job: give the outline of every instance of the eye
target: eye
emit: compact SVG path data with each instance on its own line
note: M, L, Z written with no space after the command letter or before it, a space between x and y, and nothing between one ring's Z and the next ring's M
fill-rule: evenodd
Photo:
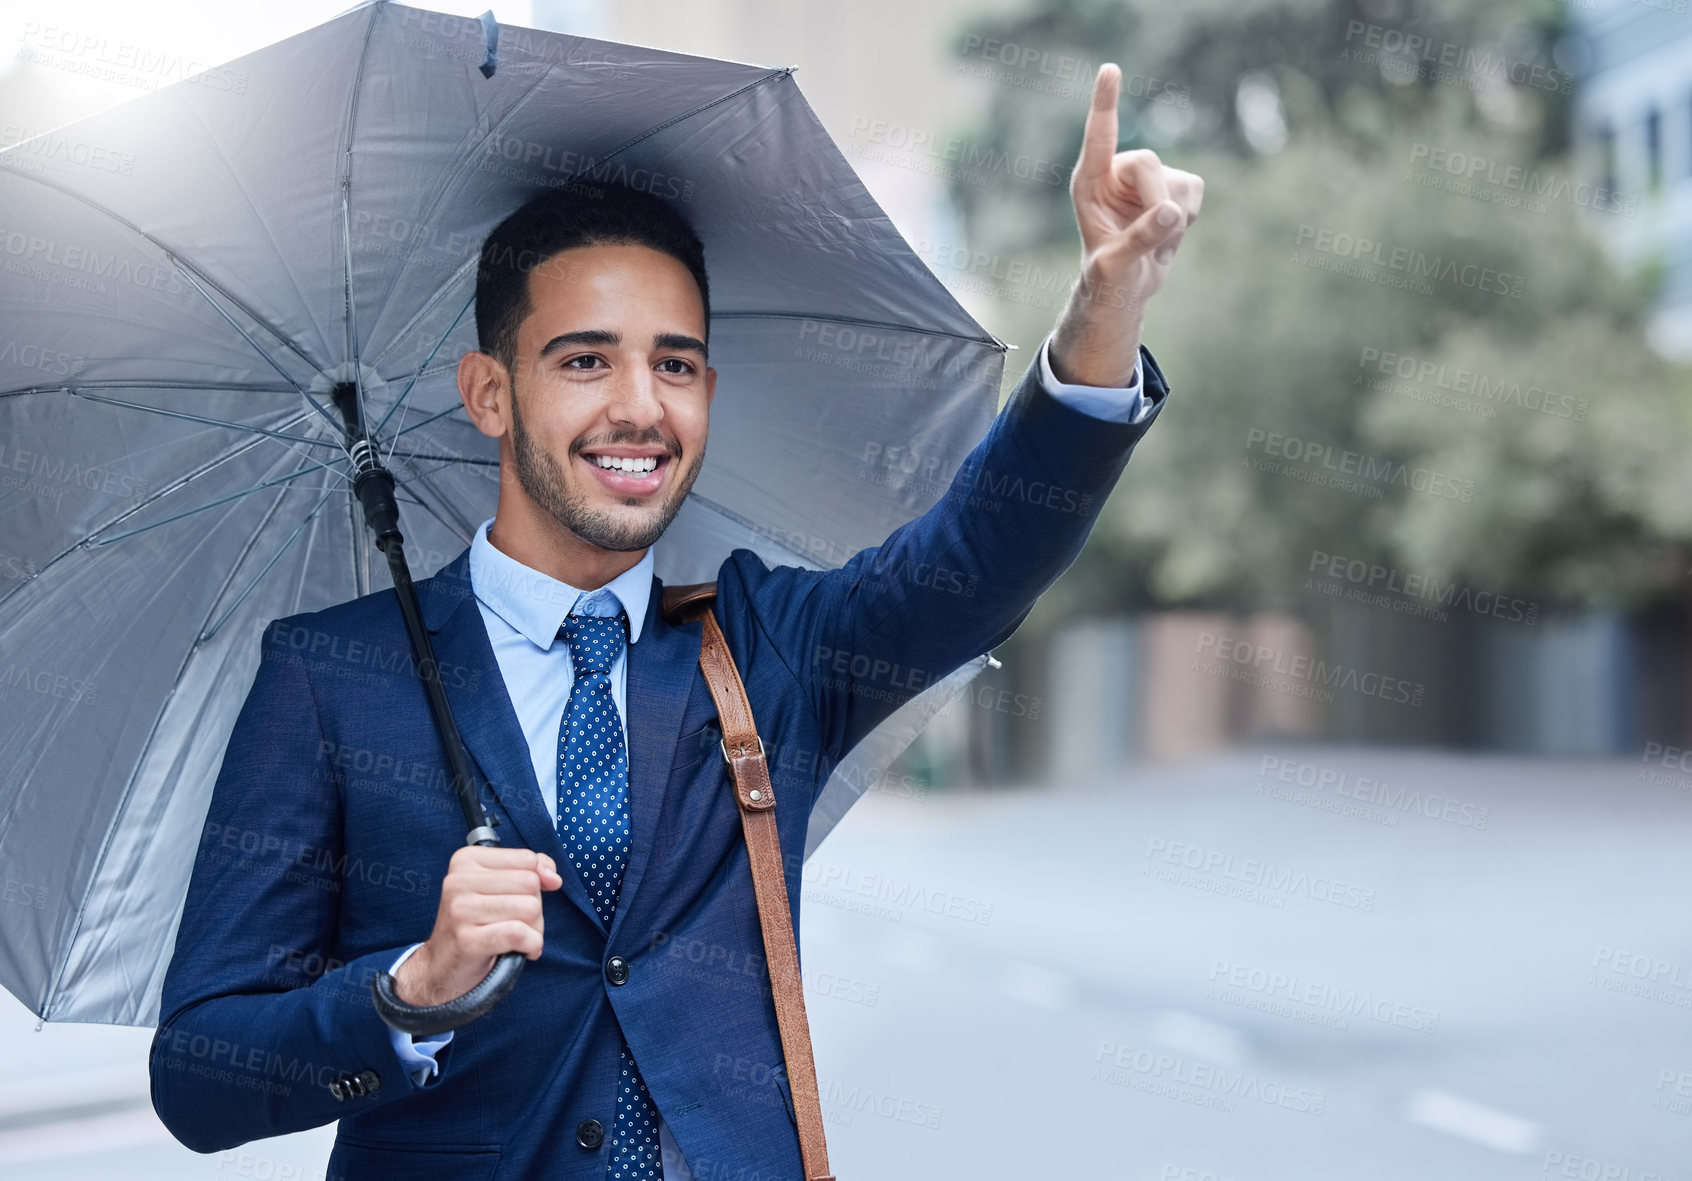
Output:
M564 367L571 367L583 369L597 367L603 359L594 354L583 354L568 359L563 363ZM591 365L577 365L577 361L595 363Z
M673 365L681 367L676 369L669 369L664 371L678 375L691 374L697 371L693 364L680 358L667 358L659 363L661 367Z

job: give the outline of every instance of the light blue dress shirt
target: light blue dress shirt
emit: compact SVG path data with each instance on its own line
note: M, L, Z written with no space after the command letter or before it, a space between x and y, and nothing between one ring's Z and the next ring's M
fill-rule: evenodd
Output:
M481 524L472 542L469 560L471 583L503 681L524 734L544 802L556 826L558 735L574 678L567 645L557 636L566 616L588 592L527 567L493 546L486 538L492 519ZM1047 356L1051 342L1049 334L1037 353L1042 388L1061 402L1092 417L1119 423L1139 423L1155 405L1144 399L1140 360L1127 387L1109 388L1060 383L1055 378ZM631 645L639 640L650 597L654 558L650 548L635 565L605 585L628 614ZM399 1031L389 1031L395 1051L415 1083L420 1085L438 1072L435 1054L453 1038L451 1032L416 1041ZM661 1117L660 1132L666 1181L690 1181L690 1173ZM613 696L627 745L625 646L609 671ZM414 944L397 957L390 971L395 973L420 944Z

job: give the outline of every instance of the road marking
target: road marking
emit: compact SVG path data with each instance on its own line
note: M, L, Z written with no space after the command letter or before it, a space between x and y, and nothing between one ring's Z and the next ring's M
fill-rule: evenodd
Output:
M1539 1141L1541 1129L1536 1123L1442 1091L1416 1091L1408 1097L1403 1115L1410 1122L1503 1152L1526 1153L1534 1151Z

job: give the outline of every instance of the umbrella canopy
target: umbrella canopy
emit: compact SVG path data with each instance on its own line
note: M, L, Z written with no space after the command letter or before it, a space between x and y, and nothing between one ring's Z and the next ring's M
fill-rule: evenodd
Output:
M479 242L504 215L547 186L625 184L661 195L691 220L705 244L712 290L711 361L721 371L708 455L690 498L655 551L665 582L708 581L732 548L750 547L770 563L832 568L930 506L995 413L1005 346L978 326L916 257L836 149L786 70L711 60L376 3L199 76L0 152L0 761L8 770L0 789L0 982L45 1019L151 1024L211 788L234 717L254 676L264 624L391 585L354 504L332 389L354 381L374 440L397 477L408 549L419 578L454 558L496 506L497 446L468 423L455 389L456 359L475 345L472 299ZM907 705L835 772L814 814L809 848L980 665L979 659Z

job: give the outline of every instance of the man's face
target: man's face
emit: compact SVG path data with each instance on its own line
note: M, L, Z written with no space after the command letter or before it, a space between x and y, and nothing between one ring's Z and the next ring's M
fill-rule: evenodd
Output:
M528 277L531 311L519 327L512 379L511 432L516 476L525 494L562 526L594 547L622 553L651 547L673 519L694 482L703 459L716 373L705 365L703 304L691 272L672 256L640 245L598 245L565 250L537 266Z

